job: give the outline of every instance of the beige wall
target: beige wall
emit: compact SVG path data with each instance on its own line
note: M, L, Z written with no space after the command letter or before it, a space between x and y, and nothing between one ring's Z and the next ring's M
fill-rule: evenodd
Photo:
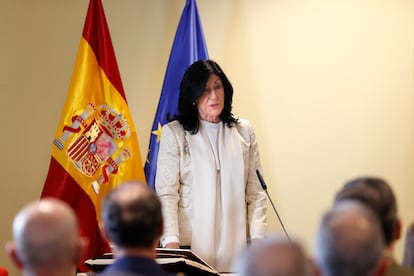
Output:
M310 252L316 227L321 214L331 203L333 195L346 180L364 174L373 174L384 177L392 183L399 201L400 212L405 223L414 221L414 150L413 82L414 72L414 1L406 0L197 0L210 56L221 64L235 87L234 110L237 115L250 119L255 127L261 151L264 173L271 194L290 234L299 238ZM11 222L15 213L23 204L39 197L48 167L53 137L65 99L88 5L88 0L0 0L0 112L2 157L0 161L2 180L0 187L1 206L0 247L11 238ZM156 107L174 34L185 0L129 0L115 1L103 0L123 82L138 132L143 158L146 152L150 128ZM269 208L270 231L280 230L276 217ZM0 249L0 266L13 267ZM397 245L397 257L401 259L403 242Z

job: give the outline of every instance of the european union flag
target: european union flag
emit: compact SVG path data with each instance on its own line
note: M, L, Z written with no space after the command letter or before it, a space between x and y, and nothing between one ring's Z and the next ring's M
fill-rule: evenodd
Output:
M179 88L181 79L185 71L190 65L196 61L209 58L203 32L196 3L196 0L187 0L182 14L180 20L175 37L170 55L162 89L157 109L152 128L152 132L150 138L149 149L146 163L144 168L147 182L152 188L155 188L155 179L159 146L161 135L162 127L167 121L167 114L174 115L178 111Z

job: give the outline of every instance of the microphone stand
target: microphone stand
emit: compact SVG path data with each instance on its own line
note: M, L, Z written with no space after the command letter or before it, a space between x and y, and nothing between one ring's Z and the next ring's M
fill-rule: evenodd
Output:
M256 170L256 173L260 183L263 189L266 193L270 201L274 211L285 234L289 242L291 242L291 240L280 217L274 204L267 190L267 185L266 185L264 180L262 176L259 171L260 170Z

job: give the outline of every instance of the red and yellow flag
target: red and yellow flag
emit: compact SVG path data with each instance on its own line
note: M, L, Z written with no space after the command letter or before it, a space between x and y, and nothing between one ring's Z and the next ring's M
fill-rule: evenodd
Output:
M98 225L100 218L100 202L109 191L124 181L145 179L136 132L128 107L115 56L101 0L90 0L88 11L71 82L66 101L54 141L49 171L40 197L57 197L69 203L77 213L80 223L82 235L89 237L90 243L86 258L94 257L109 251L109 246L100 236ZM79 269L85 270L81 263Z

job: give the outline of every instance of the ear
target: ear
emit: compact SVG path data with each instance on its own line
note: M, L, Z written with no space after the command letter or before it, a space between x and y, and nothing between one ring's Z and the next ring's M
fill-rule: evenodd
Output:
M322 275L321 271L318 266L316 262L313 258L309 258L308 261L310 266L311 272L311 274L309 275L320 276Z
M395 224L394 229L394 241L398 240L399 238L400 240L402 229L402 222L400 217L398 217Z
M110 240L105 229L105 226L103 222L101 220L99 223L99 228L101 236L104 240L108 241L109 244L110 242Z
M164 224L162 221L160 228L159 226L159 230L157 232L157 237L154 242L156 248L157 247L162 247L161 243L161 239L164 229Z
M160 236L158 237L161 237L164 231L164 222L162 221L159 231L158 235Z
M18 269L19 268L21 271L23 268L23 264L18 256L16 246L14 242L8 242L5 247L5 250L7 254L14 263Z
M378 264L374 274L374 276L383 276L387 274L389 264L387 260L385 258L381 258L381 259Z
M79 261L83 260L86 255L86 252L89 245L89 239L85 237L80 237L78 243L77 249L74 256L74 262L76 265Z

